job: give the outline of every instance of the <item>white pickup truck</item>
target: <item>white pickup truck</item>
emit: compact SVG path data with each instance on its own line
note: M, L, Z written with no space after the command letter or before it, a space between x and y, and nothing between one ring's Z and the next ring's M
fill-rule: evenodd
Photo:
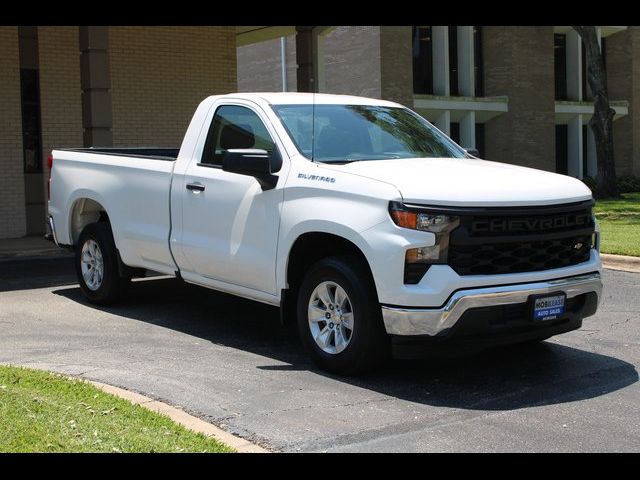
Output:
M281 307L283 319L297 321L304 346L321 368L348 375L374 366L390 353L406 357L457 345L473 347L540 340L581 327L583 318L595 314L602 290L598 232L592 212L593 201L590 190L579 180L558 174L475 158L414 112L396 103L350 96L294 93L258 93L210 96L196 110L179 150L139 148L84 148L52 150L49 209L50 235L58 245L75 249L80 288L91 302L106 304L118 300L133 278L152 271L175 276L187 282Z

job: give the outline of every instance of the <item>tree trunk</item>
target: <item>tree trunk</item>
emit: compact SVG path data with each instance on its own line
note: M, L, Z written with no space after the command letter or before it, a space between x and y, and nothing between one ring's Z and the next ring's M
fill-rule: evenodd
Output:
M573 26L581 38L585 49L587 64L587 74L588 82L594 97L594 113L589 123L595 138L597 157L597 174L595 194L597 198L618 197L619 193L617 186L614 159L613 134L613 119L615 112L609 105L606 71L597 36L596 27L592 26Z

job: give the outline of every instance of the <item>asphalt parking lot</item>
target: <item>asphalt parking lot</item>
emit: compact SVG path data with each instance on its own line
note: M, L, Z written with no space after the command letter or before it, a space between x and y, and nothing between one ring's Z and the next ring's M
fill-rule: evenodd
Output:
M640 360L640 274L604 270L605 292L599 313L585 320L583 328L536 345L502 348L463 358L435 358L416 361L393 361L380 371L358 378L338 378L319 371L309 362L293 330L281 327L274 308L185 284L173 279L148 279L133 283L127 302L111 308L97 308L86 303L77 285L70 258L0 262L0 362L25 365L77 375L130 389L181 407L232 432L278 451L379 451L424 452L455 451L640 451L640 389L638 379Z

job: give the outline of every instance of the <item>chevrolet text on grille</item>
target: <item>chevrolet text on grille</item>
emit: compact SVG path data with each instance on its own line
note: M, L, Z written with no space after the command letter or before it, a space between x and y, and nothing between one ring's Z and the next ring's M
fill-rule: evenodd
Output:
M536 217L517 219L502 219L498 218L485 220L477 220L472 223L472 229L476 232L525 232L554 229L559 229L573 227L588 226L591 221L591 214L568 214L549 217Z

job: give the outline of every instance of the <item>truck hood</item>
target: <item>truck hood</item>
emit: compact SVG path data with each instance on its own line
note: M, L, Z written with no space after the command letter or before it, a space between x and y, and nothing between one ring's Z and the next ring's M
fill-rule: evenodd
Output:
M392 184L400 191L404 202L411 203L450 206L498 206L543 205L575 202L591 199L591 191L581 181L571 177L535 169L508 164L477 159L439 158L415 158L386 160L362 161L341 165L327 165L328 168L347 172Z

